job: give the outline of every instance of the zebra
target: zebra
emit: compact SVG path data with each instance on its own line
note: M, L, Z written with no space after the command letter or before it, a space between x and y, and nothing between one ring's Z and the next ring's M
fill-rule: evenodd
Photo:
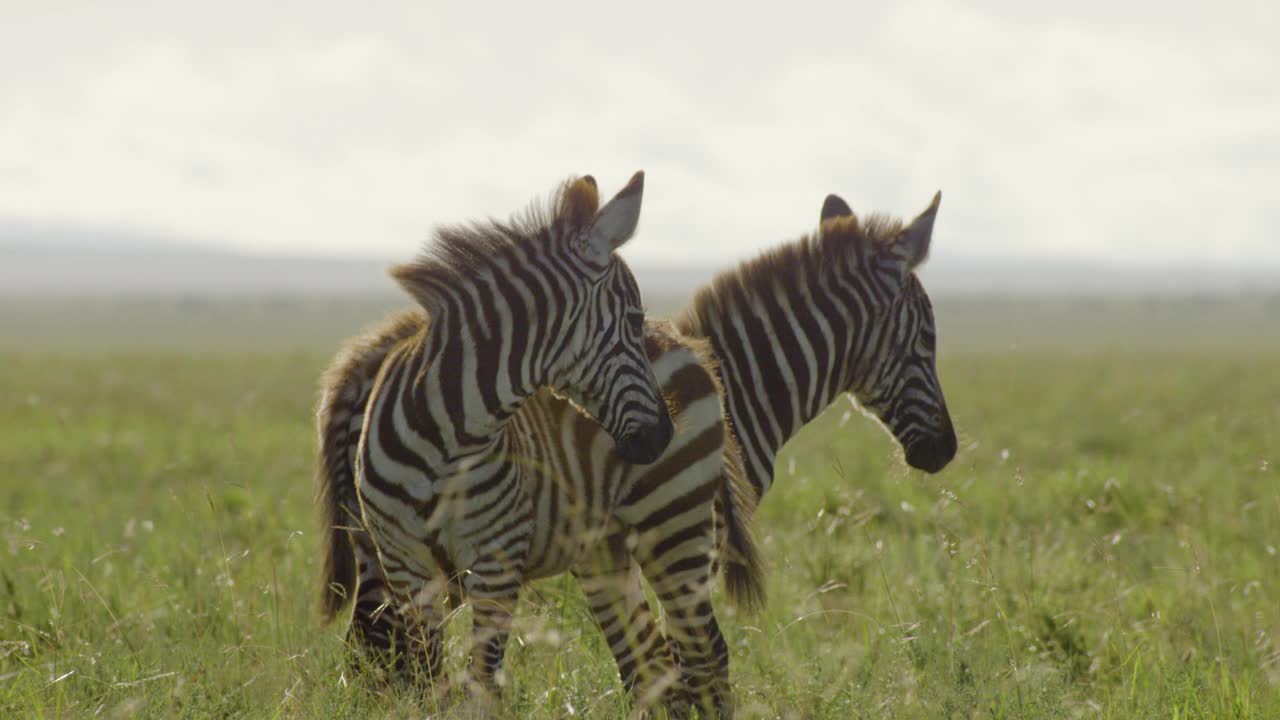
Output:
M422 672L437 689L444 688L438 595L467 596L473 606L473 647L480 650L469 679L489 693L498 691L503 654L520 585L530 579L573 571L620 667L642 704L699 705L707 714L729 710L728 651L711 606L709 581L722 561L730 597L749 607L763 596L762 566L748 525L751 492L723 416L720 388L709 367L707 343L684 341L668 323L644 322L633 277L610 251L631 236L638 218L643 176L639 175L597 214L594 183L586 178L565 186L552 217L536 227L493 224L439 233L446 256L393 270L393 275L423 307L395 315L345 346L320 383L318 483L326 535L322 609L329 620L354 596L351 644L373 650L403 673ZM658 630L644 595L642 576L656 590L666 612L666 633ZM683 439L679 453L664 453L674 432L668 402Z
M778 247L721 273L675 318L682 343L708 342L711 348L698 358L704 372L713 372L722 387L724 412L744 461L751 488L739 505L752 509L772 484L775 456L786 440L840 397L850 393L900 440L908 463L929 472L939 472L956 454L955 434L936 372L936 331L929 299L913 270L927 257L941 194L909 225L875 214L861 224L843 199L831 194L823 202L818 232ZM380 346L416 331L423 319L403 315L362 345L370 359L336 369L326 384L359 405L383 352ZM638 682L633 669L654 661L644 653L662 654L662 642L614 649L625 686ZM641 638L660 637L641 595L629 631ZM685 457L692 433L680 432L667 452L667 458ZM665 461L643 471L655 477L676 477L682 466ZM333 434L332 447L341 449L340 429ZM691 365L671 373L697 373ZM615 618L596 619L608 628ZM350 420L359 423L358 410Z
M682 335L709 340L723 389L726 411L758 501L773 483L776 455L788 439L840 397L851 394L860 408L877 420L899 441L909 466L931 473L940 472L956 455L957 439L936 369L936 328L930 300L914 270L927 258L941 195L938 191L925 211L908 224L876 213L861 222L843 199L833 193L824 198L818 232L773 249L715 277L673 320Z

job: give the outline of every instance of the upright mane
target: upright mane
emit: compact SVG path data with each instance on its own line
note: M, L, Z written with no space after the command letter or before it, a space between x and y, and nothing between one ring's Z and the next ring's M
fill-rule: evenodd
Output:
M485 220L439 226L434 230L432 239L414 260L391 267L389 273L396 282L426 308L430 310L439 288L452 286L467 279L502 266L501 259L508 258L516 248L532 243L544 242L563 234L550 232L556 225L587 226L598 210L599 198L595 180L589 176L568 178L547 200L533 202L524 210L504 221L491 217Z
M779 292L794 293L805 287L813 286L836 273L848 275L866 272L871 258L894 240L903 228L902 220L881 214L870 214L864 224L854 215L832 218L822 224L820 231L765 251L756 257L742 262L735 267L721 272L708 284L701 288L675 321L682 333L705 337L709 321L715 317L721 317L732 308L749 304L752 298Z

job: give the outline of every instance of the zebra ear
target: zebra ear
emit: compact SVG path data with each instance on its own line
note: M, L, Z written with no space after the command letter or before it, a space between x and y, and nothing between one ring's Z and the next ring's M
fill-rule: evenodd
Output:
M607 265L610 253L625 244L635 233L639 220L644 188L644 172L640 171L633 175L629 182L603 207L596 214L579 248L582 255L593 264L602 267Z
M940 202L942 192L938 191L927 209L909 224L897 237L893 243L893 253L902 260L905 270L909 271L913 270L927 258L931 241L932 230Z
M825 199L821 211L820 220L820 224L828 220L833 218L850 216L854 214L848 204L841 198L834 194L829 194Z
M595 216L599 207L598 189L594 178L590 175L585 175L568 184L563 190L558 211L558 218L564 221L570 228L586 228Z

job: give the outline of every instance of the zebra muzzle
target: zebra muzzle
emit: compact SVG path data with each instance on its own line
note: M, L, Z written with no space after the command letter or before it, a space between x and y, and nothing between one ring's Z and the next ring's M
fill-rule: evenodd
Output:
M930 473L936 473L942 470L955 456L957 449L957 440L954 432L949 423L946 430L938 435L919 439L905 448L905 459L911 467Z
M644 465L653 463L660 458L670 444L674 433L673 424L669 414L664 410L657 422L620 438L616 443L616 452L621 459L630 464Z

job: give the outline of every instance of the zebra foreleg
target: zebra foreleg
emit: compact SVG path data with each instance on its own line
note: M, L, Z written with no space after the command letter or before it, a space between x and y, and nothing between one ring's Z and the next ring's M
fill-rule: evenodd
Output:
M682 690L688 693L688 701L699 707L704 717L731 717L733 713L731 690L729 684L729 651L717 622L711 600L712 582L712 529L708 526L705 532L695 533L691 539L661 552L654 552L664 545L651 536L647 542L643 535L636 553L645 577L653 588L664 610L667 634L672 644L681 678Z
M481 562L462 578L462 583L468 600L472 606L473 630L466 685L468 692L480 690L495 697L500 697L501 685L505 684L502 669L506 646L510 635L513 614L516 607L523 578L520 570L507 567L498 562Z
M616 661L623 686L635 696L637 707L644 709L670 704L674 697L673 690L679 681L679 675L666 638L656 621L645 595L640 568L626 551L619 537L594 557L575 569L590 608Z

